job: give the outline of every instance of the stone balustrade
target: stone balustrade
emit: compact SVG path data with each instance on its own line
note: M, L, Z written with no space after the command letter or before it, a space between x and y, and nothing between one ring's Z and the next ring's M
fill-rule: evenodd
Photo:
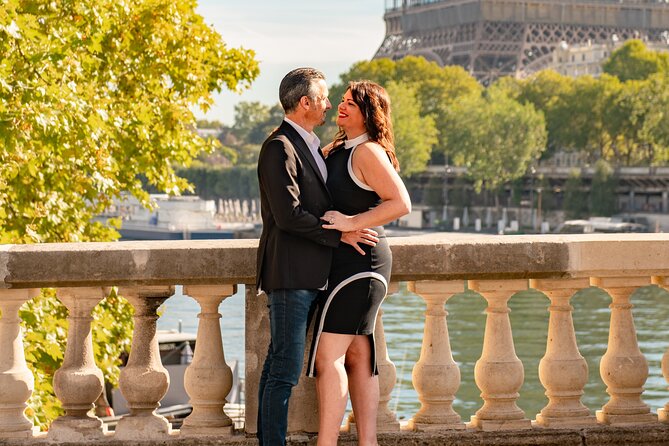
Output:
M496 438L495 444L523 444L528 435L542 436L542 444L564 444L569 433L575 431L573 444L582 444L588 434L599 440L631 438L640 445L648 438L669 438L669 391L666 405L654 414L642 399L649 366L637 342L631 298L637 288L652 284L669 289L669 234L646 234L563 236L471 236L437 235L390 239L393 256L393 282L409 281L409 290L425 301L426 311L420 358L413 367L412 380L422 406L407 423L400 423L388 405L397 373L385 345L382 310L376 323L381 393L378 430L393 435L393 444L412 444L421 432L424 445L459 431L451 440ZM222 240L24 245L0 245L0 442L31 444L44 441L69 443L184 440L241 442L223 408L233 380L225 359L221 337L219 305L243 283L246 287L246 434L253 434L256 428L257 384L268 343L269 330L265 295L258 296L254 285L256 240ZM35 381L26 365L18 309L45 287L55 288L57 297L68 308L69 330L63 364L54 377L54 389L66 413L54 421L48 432L36 432L23 413ZM103 388L102 375L92 356L91 312L113 285L134 307L135 330L129 360L120 377L120 388L131 412L122 418L112 433L90 411ZM160 361L156 331L158 306L172 295L174 285L184 285L184 293L195 299L201 308L195 355L185 374L185 385L193 410L179 431L172 428L169 422L155 412L171 379ZM446 308L448 299L466 288L477 292L486 300L486 324L481 356L475 367L474 377L484 403L470 420L463 420L453 407L462 375L451 354ZM507 302L516 292L530 288L539 290L550 299L547 350L539 365L539 379L546 390L547 404L539 413L525 413L517 404L526 368L516 354ZM580 402L588 379L588 367L578 348L572 318L571 296L590 285L603 289L611 298L608 348L600 363L600 373L610 400L594 415ZM318 420L313 380L302 378L291 398L289 431L316 433ZM662 359L663 376L669 381L669 349ZM355 432L354 414L345 425ZM658 342L669 342L658 335Z

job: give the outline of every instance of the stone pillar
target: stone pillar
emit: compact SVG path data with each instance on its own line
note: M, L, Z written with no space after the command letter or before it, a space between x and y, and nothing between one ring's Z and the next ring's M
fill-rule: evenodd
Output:
M661 362L661 369L664 377L667 382L669 382L669 349L667 349L663 355ZM657 285L669 291L669 278L662 276L656 276L652 278L652 283ZM661 422L665 423L669 423L669 402L662 408L658 409L658 417Z
M0 438L30 438L38 430L33 427L33 423L24 415L24 411L27 406L26 402L30 397L34 388L34 378L25 361L23 341L23 335L18 314L20 307L25 303L39 294L40 289L0 289L0 310L2 314L0 321L0 381Z
M247 434L255 434L257 430L258 396L259 382L267 353L270 340L269 313L267 306L267 298L266 294L257 295L257 290L255 286L246 284L245 317L246 348L245 377L245 429ZM319 421L318 408L316 393L315 380L306 376L306 367L303 367L303 372L300 377L298 384L293 388L289 404L288 419L288 432L292 434L306 433L317 433ZM305 365L307 361L313 332L314 319L306 335L306 344L304 360Z
M607 387L607 392L611 397L608 403L596 414L599 422L605 424L624 424L645 423L657 421L657 415L650 413L650 407L644 403L641 398L648 375L648 364L638 345L630 300L631 295L637 288L651 283L649 277L614 277L598 278L592 277L591 285L599 287L607 291L612 299L610 328L607 350L600 362L600 374Z
M255 286L246 283L245 288L245 337L246 341L245 352L245 419L244 426L247 434L257 434L258 397L259 385L263 364L267 354L270 336L269 327L269 316L267 306L267 298L266 294L257 295L257 290Z
M523 365L515 352L509 315L510 310L507 304L512 295L519 291L527 288L527 280L485 281L469 280L469 289L477 291L485 298L488 304L486 309L487 315L482 355L475 365L475 381L482 393L483 405L471 419L471 426L486 431L521 429L531 429L531 421L525 418L524 413L516 404L524 378Z
M377 428L378 432L396 432L400 430L400 425L395 413L390 410L389 405L397 377L395 364L389 358L382 317L384 312L383 308L380 307L376 318L374 338L375 336L375 352L377 360L377 365L379 373L379 405L377 417ZM399 288L397 282L389 283L388 295L397 293Z
M590 414L589 409L582 404L580 399L588 379L588 365L578 349L572 317L573 308L569 302L575 291L589 287L589 278L556 280L550 279L530 279L530 286L545 293L551 301L546 353L539 363L539 378L546 391L549 402L536 417L537 426L556 428L562 427L569 428L597 424L596 418Z
M236 285L218 285L216 286L184 286L184 293L194 298L200 304L201 312L198 316L199 322L196 345L192 362L186 370L184 378L185 389L190 397L190 403L193 407L193 411L184 421L180 431L182 435L204 435L227 436L232 435L233 425L232 421L224 412L225 399L232 386L232 371L225 361L221 332L219 306L222 301L236 292Z
M661 207L662 205L662 213L669 213L669 192L665 190L666 191L662 191L662 202Z
M104 436L103 422L98 418L87 413L94 407L94 403L104 389L104 380L102 372L96 365L93 350L91 323L93 319L91 314L96 305L108 295L109 289L97 287L88 287L84 288L61 288L57 290L57 298L68 308L68 319L69 323L67 345L63 363L60 369L54 374L53 383L55 394L62 403L65 413L51 424L48 433L49 440L59 442L93 440Z
M382 307L380 307L376 317L374 334L375 342L375 351L379 376L379 404L377 416L377 432L397 432L401 429L395 413L389 408L389 404L392 397L392 393L397 379L396 371L396 367L389 357L386 343L382 317L384 312ZM356 433L357 431L354 412L351 412L345 424L345 430L352 433ZM390 282L387 295L398 293L399 288L399 284L395 282Z
M444 307L449 298L464 291L464 280L455 281L431 281L409 282L409 289L424 299L427 305L425 316L425 325L420 358L413 368L412 381L421 402L421 408L409 422L409 428L418 431L450 429L464 429L465 425L452 407L455 395L460 385L460 371L452 356L447 325L447 312Z
M171 433L171 424L163 417L154 412L160 406L159 402L167 392L169 385L169 374L161 363L156 328L158 316L157 311L161 304L174 293L174 288L166 286L139 286L119 289L119 294L128 299L135 309L133 338L128 362L121 372L119 383L121 392L127 401L130 414L122 417L116 428L115 438L121 440L140 441L164 439Z

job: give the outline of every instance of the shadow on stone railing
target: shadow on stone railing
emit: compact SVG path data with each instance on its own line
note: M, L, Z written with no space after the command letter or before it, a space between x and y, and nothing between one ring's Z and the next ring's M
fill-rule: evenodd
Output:
M0 246L0 391L0 438L22 438L23 443L45 439L81 443L102 439L159 441L169 438L204 437L218 438L232 436L232 421L224 414L225 398L232 385L231 371L225 362L219 319L219 303L235 292L237 284L246 284L246 433L254 434L258 379L268 344L268 326L265 296L257 297L254 284L256 240L140 242ZM588 429L615 436L619 426L647 426L643 429L667 434L669 403L656 414L641 400L649 366L637 343L630 296L639 287L653 283L665 288L669 274L669 236L654 234L584 236L430 236L390 239L393 252L393 281L408 281L410 290L421 297L427 305L421 353L411 376L422 407L402 427L388 406L396 379L395 367L387 355L381 311L376 326L381 392L378 429L409 440L416 437L404 431L435 432L468 429L468 438L475 432L527 431L545 428ZM36 433L23 413L35 382L25 362L18 308L36 295L41 287L52 287L69 311L68 341L63 364L54 377L54 389L67 413L55 421L47 433ZM129 360L120 377L120 388L131 412L120 420L113 435L106 433L101 421L89 413L102 390L102 373L93 360L91 340L91 313L112 285L135 307L135 330ZM179 431L173 431L167 420L154 412L169 385L169 375L160 362L156 335L157 309L178 283L200 306L197 348L184 380L193 410ZM551 300L547 350L538 368L549 402L533 421L516 405L525 370L515 351L507 303L513 294L529 287L542 291ZM466 286L482 295L488 304L482 355L476 364L474 377L485 403L467 423L451 407L460 384L460 371L451 354L445 305L450 297L463 291ZM599 368L611 399L594 415L580 402L588 376L587 364L579 352L573 327L570 300L575 292L594 285L607 291L612 298L608 348ZM314 383L303 378L291 398L289 431L314 433L318 430ZM663 375L669 380L669 354L662 358ZM353 416L346 423L350 431L356 430ZM562 433L553 435L559 444Z

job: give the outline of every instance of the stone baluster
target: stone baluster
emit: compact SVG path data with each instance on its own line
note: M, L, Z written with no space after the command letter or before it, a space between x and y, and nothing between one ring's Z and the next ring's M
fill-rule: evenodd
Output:
M589 278L556 280L548 279L530 279L530 286L545 293L551 301L546 352L539 365L539 378L546 391L549 402L536 417L537 426L556 428L595 425L597 420L581 402L581 397L588 378L588 365L578 349L572 317L573 308L570 304L570 300L576 291L589 287Z
M630 302L631 295L637 288L651 283L649 277L606 277L600 278L592 277L591 284L607 291L612 299L608 347L600 362L600 374L611 398L596 415L600 423L613 425L620 424L645 423L657 421L657 415L650 412L649 406L644 403L641 398L648 375L648 363L639 348L632 313L633 306Z
M413 383L421 403L421 408L409 422L409 428L419 431L449 429L464 429L465 425L461 420L461 416L453 410L452 405L457 391L460 385L460 371L452 356L447 325L447 312L444 307L447 300L455 294L464 292L464 280L456 281L425 281L409 283L409 290L418 295L425 300L427 307L425 314L425 325L420 358L414 367L412 373Z
M397 377L396 366L389 358L382 317L384 312L382 307L380 307L376 318L374 338L375 337L377 365L379 373L379 405L377 417L377 430L380 432L392 432L400 430L400 425L395 413L389 407ZM398 284L393 282L389 284L388 294L393 294L397 293L399 288Z
M96 365L93 350L91 323L93 321L92 312L96 305L108 295L109 289L98 287L84 287L82 288L61 288L57 290L57 298L68 308L68 334L66 350L62 366L54 375L53 382L54 392L62 404L65 414L54 421L49 428L48 435L49 439L56 442L91 440L104 437L104 430L102 420L88 413L104 389L104 380L102 372Z
M469 280L469 289L477 291L486 299L488 305L486 309L487 315L482 355L475 365L475 381L480 390L484 404L471 419L471 426L486 431L514 429L531 429L531 421L524 417L524 412L516 404L524 378L523 364L516 355L509 316L508 300L517 292L527 288L527 280L485 281Z
M163 439L171 433L171 425L164 417L156 414L155 410L160 406L159 402L167 392L170 382L168 373L161 363L157 334L157 310L164 301L174 293L173 287L163 286L140 286L119 289L119 294L126 298L133 305L135 312L133 337L130 354L127 364L121 372L119 383L121 392L127 401L130 414L121 418L116 428L115 439L135 441Z
M25 360L22 331L18 314L20 307L25 303L39 294L40 289L0 289L0 310L2 314L0 321L0 371L0 438L30 438L36 431L32 422L23 414L27 406L26 402L30 397L34 388L34 378Z
M669 349L667 349L663 355L661 362L661 369L664 377L667 382L669 382ZM669 291L669 281L667 277L661 276L653 276L652 279L652 283ZM665 423L669 423L669 402L667 402L663 408L658 409L658 414L659 420Z
M232 435L233 425L232 421L224 412L226 397L232 388L232 371L225 361L224 351L221 334L219 306L222 301L236 292L236 285L201 286L197 285L184 287L184 293L192 297L199 303L201 311L198 315L199 322L196 347L192 362L186 370L184 378L185 389L189 396L193 411L185 420L180 431L182 435L204 435L227 436Z
M377 430L380 432L396 432L400 430L400 425L395 413L389 407L389 405L397 377L396 367L389 357L386 343L382 317L384 312L382 307L380 307L376 317L374 334L375 342L375 351L379 376L379 404L377 416ZM355 414L351 411L345 425L345 430L355 434L356 430ZM387 295L398 293L399 285L395 282L390 282Z

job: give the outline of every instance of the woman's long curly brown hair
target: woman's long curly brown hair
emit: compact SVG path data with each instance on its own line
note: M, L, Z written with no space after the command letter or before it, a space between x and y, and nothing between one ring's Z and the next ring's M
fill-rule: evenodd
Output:
M350 90L353 100L359 108L364 118L365 127L371 141L375 142L382 146L396 171L400 170L394 147L394 141L391 117L391 106L389 96L385 89L378 84L367 80L360 81L351 81L347 90ZM346 138L345 132L340 128L334 139L332 147L334 148L343 143Z

